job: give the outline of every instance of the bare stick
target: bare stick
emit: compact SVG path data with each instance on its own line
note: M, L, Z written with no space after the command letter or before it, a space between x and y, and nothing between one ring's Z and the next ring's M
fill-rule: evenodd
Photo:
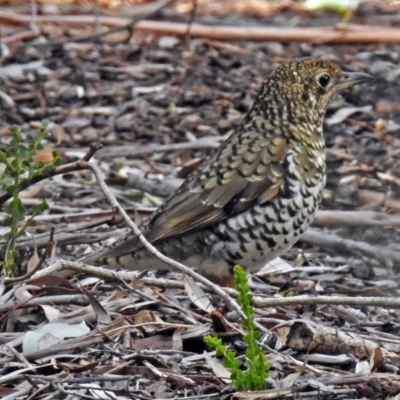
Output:
M207 26L199 24L191 24L190 37L197 37L222 40L242 40L265 41L296 42L337 43L400 43L400 30L395 28L386 28L379 26L348 25L344 27L322 28L284 28L274 27L270 28L260 27ZM135 31L150 32L160 35L176 35L184 37L187 33L187 24L156 21L140 21L135 26ZM37 16L37 25L51 23L69 25L82 25L87 26L96 24L96 18L89 16ZM0 24L19 26L28 26L31 18L27 15L19 15L2 11L0 15ZM99 17L100 22L103 26L116 27L123 27L124 29L131 24L131 20L126 18L110 17Z
M301 236L300 240L309 244L325 248L331 248L343 252L361 254L379 260L389 267L391 263L400 264L400 252L386 248L368 244L369 243L342 238L334 234L323 232L313 229L309 229Z
M64 305L70 305L74 304L83 305L87 305L90 303L87 296L82 294L72 294L70 295L59 295L43 297L32 297L24 301L10 301L0 305L0 313L2 313L21 308L25 308L32 307L39 305L55 305L59 304Z
M163 145L149 145L142 147L125 145L123 146L109 146L98 154L98 158L102 159L103 158L114 157L118 154L118 157L127 156L131 157L144 156L156 153L160 153L174 151L189 150L187 149L218 148L220 145L221 139L217 137L204 137L194 141L179 143L174 143Z
M387 214L383 212L371 211L366 211L362 210L358 211L323 210L319 210L317 213L312 225L317 227L330 226L332 227L337 226L348 226L352 227L367 226L400 226L400 215Z
M309 296L300 296L273 298L262 298L254 296L253 300L253 304L258 307L277 307L291 305L346 305L355 307L368 306L389 308L398 309L400 308L400 298L376 297L357 297L333 296L317 296L313 297Z

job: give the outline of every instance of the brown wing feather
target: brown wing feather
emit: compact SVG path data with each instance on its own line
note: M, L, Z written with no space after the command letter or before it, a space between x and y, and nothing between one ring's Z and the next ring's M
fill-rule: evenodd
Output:
M165 201L147 223L144 235L152 243L157 242L192 232L222 221L230 216L244 211L256 202L263 204L274 198L278 193L284 181L285 166L288 148L286 139L278 137L267 138L258 132L248 131L229 138L215 155L205 162L202 167L184 182L180 188ZM141 243L135 238L130 235L114 244L113 248L103 252L101 260L125 255L142 247Z
M165 202L149 221L145 234L149 241L155 242L178 236L198 230L219 222L234 214L246 210L256 201L263 204L276 196L284 180L284 168L287 152L287 141L282 138L275 138L267 139L257 132L249 131L227 141L220 151L207 162Z

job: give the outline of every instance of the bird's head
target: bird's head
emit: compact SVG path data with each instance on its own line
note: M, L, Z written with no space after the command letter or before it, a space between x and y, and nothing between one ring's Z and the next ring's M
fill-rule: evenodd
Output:
M273 97L282 97L289 108L289 114L298 112L303 113L306 111L319 119L323 117L330 103L335 95L339 92L355 85L373 80L373 76L360 72L343 72L336 63L330 60L318 58L306 58L287 63L280 67L272 73L265 83L265 88L266 92L274 92Z
M343 72L335 62L326 59L318 58L306 58L290 62L279 67L265 80L252 107L242 122L242 129L253 129L264 132L267 137L275 135L285 136L295 139L303 144L321 149L325 148L322 129L324 115L329 105L335 95L339 92L354 85L373 80L372 76L359 72Z

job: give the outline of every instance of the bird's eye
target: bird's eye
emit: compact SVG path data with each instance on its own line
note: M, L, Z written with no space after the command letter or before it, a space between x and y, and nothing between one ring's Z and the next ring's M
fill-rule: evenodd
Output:
M326 88L329 85L331 77L327 74L323 74L318 77L318 83L322 88Z

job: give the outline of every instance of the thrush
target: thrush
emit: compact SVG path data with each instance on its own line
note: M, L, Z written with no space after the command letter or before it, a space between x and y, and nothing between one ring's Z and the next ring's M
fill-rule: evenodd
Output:
M309 226L321 201L326 177L325 144L323 134L323 119L329 104L337 93L360 83L371 81L374 77L360 72L342 72L338 65L328 59L308 58L290 62L279 67L264 81L251 108L236 131L168 198L161 205L141 228L144 235L161 253L194 268L212 281L225 285L231 285L233 268L237 263L253 273L292 246ZM167 265L149 253L136 237L128 236L116 242L113 248L105 249L87 263L134 270L151 269L168 269Z

